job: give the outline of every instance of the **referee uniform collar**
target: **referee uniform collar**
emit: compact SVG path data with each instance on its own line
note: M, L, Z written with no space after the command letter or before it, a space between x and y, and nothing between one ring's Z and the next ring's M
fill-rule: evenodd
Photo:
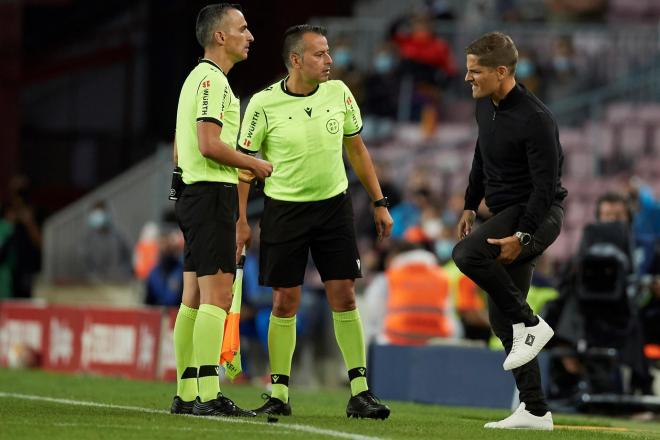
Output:
M214 62L208 59L204 58L199 58L198 61L198 63L206 63L210 64L219 70L226 76L225 72L224 72L220 66L219 66Z
M318 86L311 92L307 94L300 94L294 93L288 90L286 86L286 82L289 77L290 76L286 76L280 83L282 91L286 94L291 96L298 97L305 97L310 96L314 94L318 91L320 85L316 85Z
M500 101L498 106L495 107L499 110L506 110L514 107L523 100L526 93L526 88L521 83L516 83L509 93ZM494 103L490 102L494 107Z

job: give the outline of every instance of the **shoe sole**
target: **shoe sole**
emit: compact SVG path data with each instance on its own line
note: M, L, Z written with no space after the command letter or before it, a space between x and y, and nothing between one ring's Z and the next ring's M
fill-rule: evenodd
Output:
M291 416L292 412L291 409L286 410L281 412L275 411L270 412L268 411L263 411L261 412L255 411L256 414L261 415L272 415L287 416Z
M197 416L205 417L209 416L232 417L256 417L256 413L248 414L230 414L218 412L214 410L206 410L202 411L193 409L191 414Z
M173 414L178 414L189 415L193 413L193 404L188 403L188 405L178 404L180 405L172 405L170 409L170 413Z
M384 420L388 418L390 414L390 410L386 408L374 411L376 412L369 415L361 414L357 412L353 411L347 411L346 414L348 418L367 418Z
M199 413L201 412L192 412L192 415L202 417L216 416L217 417L246 417L250 418L252 417L256 417L256 414L231 414L221 413L210 411L212 412Z
M490 429L511 430L526 430L545 431L553 431L553 427L510 427L488 426L484 426L484 429Z

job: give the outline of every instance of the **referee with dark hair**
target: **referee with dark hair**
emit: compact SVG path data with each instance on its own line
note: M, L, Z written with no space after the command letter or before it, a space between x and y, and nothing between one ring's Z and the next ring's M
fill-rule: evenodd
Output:
M185 186L176 203L176 215L184 236L184 289L182 301L176 320L173 334L177 373L177 393L171 407L171 413L200 415L255 416L254 412L240 409L232 401L221 394L219 388L219 363L225 320L232 301L232 284L236 268L237 238L242 243L246 238L237 236L236 224L238 168L250 170L260 180L270 175L272 167L268 162L237 152L235 146L240 124L240 105L229 84L226 75L235 64L247 58L250 43L254 40L242 13L236 6L223 3L204 7L198 15L196 28L197 40L204 49L204 57L188 76L183 85L178 103L175 144L175 161L181 169Z
M526 300L537 258L559 235L563 218L562 202L567 194L560 181L563 156L555 120L549 109L521 84L517 84L514 76L518 55L514 42L509 36L496 32L484 35L470 44L466 50L467 72L465 79L472 87L472 95L476 100L476 116L479 132L465 197L465 209L458 226L459 243L454 247L453 258L459 269L488 293L490 322L494 333L502 342L508 355L503 364L504 370L512 370L520 396L521 404L513 414L502 421L487 423L485 428L520 428L553 430L553 421L542 390L537 354L552 337L553 331L541 317L535 316ZM494 216L477 228L472 228L479 205L483 198Z
M361 276L360 261L356 241L353 212L342 154L344 144L348 160L374 204L374 218L379 238L389 237L392 223L370 156L360 136L362 125L359 109L351 92L342 81L329 80L332 62L324 29L318 26L298 25L287 30L284 36L283 57L288 70L288 76L253 96L245 112L239 147L242 151L254 154L260 149L267 160L273 163L273 174L265 183L266 198L261 223L260 284L273 287L273 309L270 320L268 340L272 387L272 395L257 413L291 415L288 387L291 365L296 339L296 314L301 298L301 289L309 250L323 280L332 312L336 338L347 368L352 394L346 410L348 416L385 419L391 411L378 400L368 388L366 377L366 358L362 324L355 302L354 280Z

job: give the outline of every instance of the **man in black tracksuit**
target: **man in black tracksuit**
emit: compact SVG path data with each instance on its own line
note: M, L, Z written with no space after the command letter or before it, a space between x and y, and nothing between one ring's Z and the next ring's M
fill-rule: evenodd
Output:
M553 115L545 105L514 78L517 50L511 38L501 33L489 33L476 40L467 47L467 72L465 80L471 83L473 97L477 99L476 112L479 133L465 197L465 207L458 226L459 242L454 249L453 257L459 269L488 293L490 322L494 332L502 341L508 355L503 366L505 370L512 370L520 393L521 405L511 416L501 421L486 424L485 428L522 428L552 430L553 422L542 389L537 354L553 335L552 329L539 317L534 315L526 300L536 259L558 237L563 219L562 201L567 194L560 181L563 156ZM478 206L484 197L487 207L495 215L478 228L472 229Z

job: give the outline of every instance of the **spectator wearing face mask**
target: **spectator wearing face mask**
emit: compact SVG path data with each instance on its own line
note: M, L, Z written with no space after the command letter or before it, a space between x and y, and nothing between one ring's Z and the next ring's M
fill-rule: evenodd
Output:
M332 59L331 74L332 79L343 81L353 93L355 99L360 103L363 101L363 77L361 73L357 68L355 61L354 53L351 40L346 35L341 35L335 40L331 54Z
M147 294L145 303L150 305L173 306L178 306L181 301L181 297L183 290L183 263L182 259L183 243L183 238L181 232L176 230L174 226L165 226L162 231L159 238L159 255L157 264L150 272L147 279Z
M391 135L393 128L393 121L397 118L399 93L398 58L391 44L386 43L377 49L372 62L371 70L364 83L364 95L363 104L365 124L363 136L377 142L387 140Z
M576 54L571 37L561 37L555 42L550 62L547 68L547 100L551 103L573 96L584 89L588 89L587 85L576 65Z
M82 263L86 270L86 277L89 281L112 282L125 282L131 279L132 275L131 266L131 256L130 251L124 239L114 225L105 201L99 201L92 208L87 217L87 229L84 240L81 244L80 252Z
M519 56L515 72L515 76L518 81L525 85L525 87L537 96L543 96L543 82L540 70L534 53L524 49L519 49Z

